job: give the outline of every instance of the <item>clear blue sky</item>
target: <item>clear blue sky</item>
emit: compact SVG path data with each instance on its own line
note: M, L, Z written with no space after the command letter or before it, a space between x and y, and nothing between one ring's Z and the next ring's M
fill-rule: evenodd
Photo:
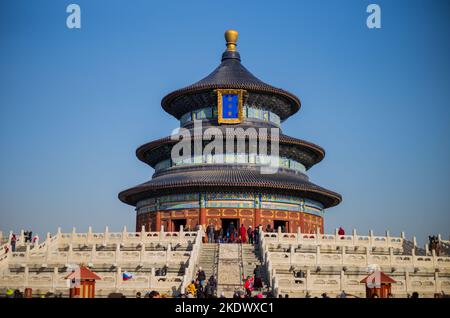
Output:
M68 232L74 226L85 232L90 224L99 232L108 224L111 230L119 230L124 225L133 230L136 221L133 209L116 199L119 191L150 179L153 170L135 158L135 149L143 143L169 134L179 123L161 109L160 100L166 93L201 79L215 68L225 47L222 33L230 27L240 31L238 46L244 65L260 79L293 92L302 99L302 110L284 123L284 133L319 144L328 152L324 160L308 172L312 181L342 194L342 204L327 211L325 223L327 233L339 226L365 233L371 228L379 235L387 229L397 235L404 230L409 238L415 234L421 242L431 233L449 235L450 138L450 6L448 1L185 1L90 1L84 0L34 1L11 0L0 2L0 227L2 231L29 229L40 232L55 232L58 225ZM379 3L382 10L382 29L370 31L365 25L368 3ZM66 5L76 3L81 6L82 27L79 31L66 28Z

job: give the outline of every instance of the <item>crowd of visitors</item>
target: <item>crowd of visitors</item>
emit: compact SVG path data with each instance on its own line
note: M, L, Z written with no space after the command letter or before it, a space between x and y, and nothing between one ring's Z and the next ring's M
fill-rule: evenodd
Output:
M185 292L184 297L189 298L215 298L217 290L217 281L214 275L211 275L208 280L204 271L200 266L195 279L196 280L192 280L190 284L186 288Z
M241 243L258 244L259 240L259 226L254 229L251 225L247 228L242 224L238 229L234 224L234 222L230 222L226 229L220 227L217 230L213 224L207 225L205 232L205 240L209 243Z

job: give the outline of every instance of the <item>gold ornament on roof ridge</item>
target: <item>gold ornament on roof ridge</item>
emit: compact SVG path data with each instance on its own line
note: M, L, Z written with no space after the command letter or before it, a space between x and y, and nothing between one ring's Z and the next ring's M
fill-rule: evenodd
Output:
M235 30L230 29L225 32L225 37L226 41L227 51L236 51L237 42L238 38L238 32Z

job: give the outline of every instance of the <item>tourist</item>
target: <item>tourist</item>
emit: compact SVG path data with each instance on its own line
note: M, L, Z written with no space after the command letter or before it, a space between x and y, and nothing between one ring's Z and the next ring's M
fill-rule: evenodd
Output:
M203 269L199 265L199 268L197 274L197 278L201 286L204 286L206 279L206 275Z
M141 298L141 292L137 292L136 294L136 298Z
M12 252L15 252L16 250L16 245L17 239L15 234L12 234L11 240L10 245L11 243L11 248Z
M258 290L262 289L263 288L263 284L262 279L259 274L259 265L257 265L254 270L254 288Z
M266 228L266 232L270 233L271 231L272 233L271 225L269 224L267 224Z
M311 296L308 290L305 295L305 298L311 298Z
M418 292L413 292L411 296L411 298L415 298L415 299L419 298L419 296Z
M230 241L233 242L234 242L235 238L235 227L233 221L231 221L229 225L229 230L228 228L230 235Z
M4 253L7 254L8 254L9 250L8 246L6 244L4 247Z
M222 227L219 229L218 240L219 243L223 243L224 241L223 242L224 238L223 239L224 232Z
M322 298L331 298L326 294L328 293L322 293L321 297L322 295Z
M213 224L211 224L207 227L208 243L214 243L214 228Z
M371 298L379 298L378 294L374 293L375 294L372 294Z
M393 293L388 293L387 296L387 298L394 298L392 294Z
M196 292L196 298L200 299L203 298L204 298L204 291L205 293L203 286L200 284L197 289Z
M285 297L283 298L289 298L289 294L285 294Z
M196 289L195 282L193 279L190 284L186 287L186 293L188 298L192 298L196 293ZM192 296L189 296L190 295Z
M254 238L254 243L257 244L259 243L259 233L261 225L260 223L255 229L253 232Z
M250 225L247 231L248 239L250 244L253 244L253 230L251 225Z
M343 228L341 227L339 227L338 231L338 235L341 236L345 235L345 232Z
M212 285L210 281L209 280L205 288L205 298L213 298L214 296L215 290L215 286Z
M283 298L283 296L284 295L280 294L279 293L278 298Z
M35 246L39 245L39 236L36 234L33 238L32 242L34 246L35 244Z
M247 278L244 284L244 288L248 297L251 297L251 294L254 288L254 278L250 276L247 276Z
M217 288L217 281L214 275L211 275L208 281L208 284L212 286L214 289Z
M156 291L151 291L149 294L149 298L161 298L160 293Z
M27 233L26 240L27 242L31 243L32 239L32 231L28 231Z
M221 292L220 298L226 298L224 292Z
M240 232L241 242L242 243L246 243L246 237L247 231L244 225L245 224L241 224Z
M343 289L341 293L339 296L339 298L347 298L347 295Z

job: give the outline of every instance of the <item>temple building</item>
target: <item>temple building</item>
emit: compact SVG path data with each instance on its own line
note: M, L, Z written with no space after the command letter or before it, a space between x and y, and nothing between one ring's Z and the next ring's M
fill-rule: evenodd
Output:
M307 171L324 158L325 152L321 147L309 142L285 135L281 131L281 124L301 108L300 98L282 89L276 88L259 80L242 65L240 54L236 49L238 33L229 29L225 34L227 50L222 54L220 65L210 74L198 82L170 93L163 98L161 103L164 110L180 121L180 127L190 132L189 137L182 137L192 144L190 155L182 160L172 159L172 150L179 141L170 136L141 145L136 152L137 158L155 169L151 180L121 192L118 199L135 207L137 215L136 230L140 231L143 225L147 231L157 231L163 226L166 231L177 231L182 227L192 230L198 225L214 224L216 228L227 228L232 221L237 228L243 223L245 227L262 225L265 230L268 225L273 229L280 227L287 232L297 232L298 227L304 233L324 232L324 210L340 203L342 199L340 195L310 182ZM197 142L209 128L215 128L226 134L228 127L237 131L232 150L222 154L215 149L212 155L194 152ZM256 151L251 142L252 135L247 131L257 131L258 142L265 141L271 154L264 153L260 146ZM275 161L278 167L274 173L263 173L262 168ZM210 140L200 139L201 150L206 150ZM240 139L245 143L244 152L236 146ZM201 122L201 132L196 131L195 125ZM272 151L275 142L278 146L277 151ZM274 129L279 129L279 133L273 134ZM261 134L265 127L266 134ZM223 150L226 145L223 139Z

